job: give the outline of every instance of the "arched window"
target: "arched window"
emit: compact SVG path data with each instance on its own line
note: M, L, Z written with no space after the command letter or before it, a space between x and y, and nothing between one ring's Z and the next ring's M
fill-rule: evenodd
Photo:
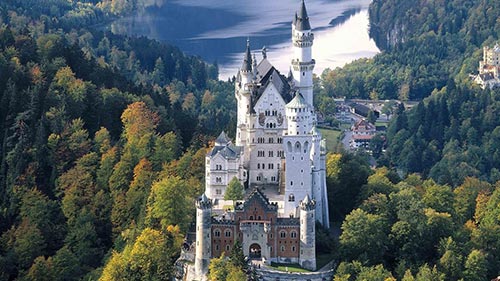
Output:
M231 237L231 230L230 229L226 229L225 232L225 237Z
M284 231L280 231L280 238L286 238L286 232Z
M295 145L295 152L300 152L301 150L301 144L298 142L296 142Z
M294 202L295 200L295 196L292 194L290 194L288 200L290 202Z
M215 229L214 232L214 237L220 237L221 233L219 229Z
M292 238L296 238L297 236L297 232L296 231L292 231L290 234L291 239Z
M284 252L285 251L285 247L283 244L280 248L281 252Z
M292 152L292 145L290 141L288 141L287 144L288 152Z

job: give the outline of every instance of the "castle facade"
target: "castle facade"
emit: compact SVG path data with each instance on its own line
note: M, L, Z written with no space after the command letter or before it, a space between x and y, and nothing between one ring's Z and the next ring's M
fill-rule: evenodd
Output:
M497 42L493 48L486 46L483 49L483 60L479 64L479 74L475 77L474 81L481 86L482 89L491 88L500 86L500 46Z
M206 155L206 191L197 202L195 276L206 276L210 258L220 256L224 251L228 256L236 240L240 242L246 256L266 262L296 263L310 270L316 270L315 245L315 223L318 222L329 229L329 218L326 182L326 148L316 124L317 117L313 102L313 71L316 61L311 57L314 38L305 5L303 0L299 10L295 15L292 25L292 40L294 51L290 70L287 76L282 75L268 60L265 47L262 51L262 57L259 62L247 42L242 65L237 74L235 84L235 96L237 100L237 121L235 144L222 132L215 142L215 147ZM245 188L247 194L244 200L227 203L224 198L228 183L236 177Z

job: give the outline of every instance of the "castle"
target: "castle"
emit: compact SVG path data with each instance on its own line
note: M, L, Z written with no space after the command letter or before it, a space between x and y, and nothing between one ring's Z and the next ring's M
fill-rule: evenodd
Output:
M210 258L219 256L224 252L229 256L235 241L239 241L246 256L268 263L272 262L300 264L305 269L316 270L315 227L316 221L329 229L329 219L325 164L326 148L320 132L316 127L317 118L313 103L313 71L316 61L311 57L314 38L305 5L303 0L299 10L295 15L292 25L292 38L294 53L289 74L284 77L269 61L264 47L260 63L253 54L248 40L242 65L237 74L235 84L235 94L237 101L237 116L236 139L234 144L223 131L216 140L215 145L206 157L206 191L197 202L195 272L199 279L207 275ZM244 201L226 202L224 198L228 183L236 177L245 188L247 194Z
M500 66L500 47L498 43L492 48L485 46L483 49L483 60L479 64L479 74L475 77L474 81L481 86L482 89L491 88L489 89L496 87L500 85L500 78L499 74Z

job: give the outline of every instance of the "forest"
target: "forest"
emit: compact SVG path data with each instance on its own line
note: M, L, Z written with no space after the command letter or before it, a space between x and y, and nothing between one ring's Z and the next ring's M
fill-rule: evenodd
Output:
M411 1L391 0L374 0L369 8L370 24L370 35L383 52L371 59L360 59L342 68L324 71L321 75L323 86L329 93L338 97L376 99L420 100L430 95L435 88L440 89L448 84L450 80L467 84L469 74L477 72L478 62L482 56L482 46L493 45L500 36L500 2L490 0Z
M174 262L178 258L184 238L193 221L194 201L204 190L204 159L213 139L223 130L234 138L235 102L232 82L217 81L218 68L196 57L184 55L178 48L149 39L121 36L99 30L95 25L127 13L149 1L73 1L51 0L36 1L5 0L0 5L0 280L169 280L175 273ZM373 1L370 10L371 33L383 52L372 59L359 60L341 69L328 70L315 79L318 107L324 114L332 113L332 97L341 96L379 99L394 98L422 101L412 109L395 108L395 116L388 127L386 152L379 155L376 170L369 166L366 154L335 151L327 156L327 180L331 217L342 233L336 238L318 226L317 254L329 254L336 259L338 266L334 280L488 280L500 274L500 142L498 90L483 91L469 83L468 74L475 70L483 45L492 45L498 38L500 8L498 3L484 0L414 1ZM241 280L244 266L236 250L229 260L214 259L210 275L213 279Z

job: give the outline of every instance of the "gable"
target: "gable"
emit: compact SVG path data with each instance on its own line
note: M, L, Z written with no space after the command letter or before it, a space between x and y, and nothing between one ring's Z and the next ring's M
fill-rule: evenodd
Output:
M271 83L264 89L263 93L260 97L255 104L254 109L256 113L262 112L269 109L276 109L280 110L284 108L285 104L285 102L279 92L275 85Z

